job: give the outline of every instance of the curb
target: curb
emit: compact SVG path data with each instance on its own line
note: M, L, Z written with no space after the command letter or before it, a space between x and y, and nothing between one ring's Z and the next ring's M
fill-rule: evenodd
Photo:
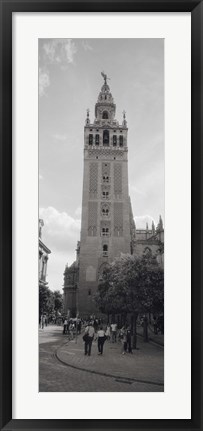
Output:
M158 341L155 341L152 339L150 337L148 342L151 344L154 344L152 345L158 346L164 349L164 344L159 343ZM140 334L136 333L137 336L143 338L144 338L142 334Z
M109 373L100 372L100 371L89 370L85 368L70 364L61 359L58 355L58 353L59 349L63 346L60 346L57 350L56 348L54 355L57 360L64 365L78 370L88 372L92 374L100 375L106 377L112 377L110 378L125 380L129 382L134 382L148 384L159 386L163 386L164 388L164 383L156 382L154 382L146 380L139 379L126 377L114 375Z

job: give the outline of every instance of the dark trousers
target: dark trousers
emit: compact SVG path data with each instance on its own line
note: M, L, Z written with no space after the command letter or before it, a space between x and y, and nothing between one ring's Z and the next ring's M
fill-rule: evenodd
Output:
M112 331L112 342L116 342L116 339L117 335L116 331Z
M105 342L104 337L98 337L98 348L99 354L100 352L102 355L103 351L104 340Z
M87 353L90 357L91 353L91 349L92 345L93 337L88 337L88 338L85 342L85 355L87 355Z
M129 353L132 353L131 338L130 336L127 340L127 348Z
M123 344L123 351L126 352L127 352L127 341L124 341Z

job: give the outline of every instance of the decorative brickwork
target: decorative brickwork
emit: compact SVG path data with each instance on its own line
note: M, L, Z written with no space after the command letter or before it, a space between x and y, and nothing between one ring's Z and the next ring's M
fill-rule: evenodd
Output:
M98 183L98 164L96 163L91 163L90 166L90 173L89 188L90 198L95 198L97 197Z
M102 185L101 188L101 198L107 200L111 199L110 198L110 185Z
M114 191L115 197L120 198L122 193L122 165L117 163L114 166Z
M122 159L123 157L124 152L120 150L114 149L102 148L96 149L97 148L89 150L88 151L89 158L93 158L95 159L96 157L100 159L109 159L113 160L114 158L118 159Z
M114 202L114 236L123 236L123 203L119 202Z
M106 219L107 218L110 216L110 203L106 204L108 203L101 203L101 216Z
M88 236L96 236L97 234L97 215L98 203L96 202L88 202Z
M102 163L102 179L105 175L105 178L107 175L110 179L110 163Z
M100 233L102 237L109 237L111 234L110 227L111 229L110 221L101 221L100 228Z

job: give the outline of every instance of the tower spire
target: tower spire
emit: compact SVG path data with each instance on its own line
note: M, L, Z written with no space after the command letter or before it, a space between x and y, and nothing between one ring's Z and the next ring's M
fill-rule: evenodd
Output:
M87 110L87 114L86 121L86 125L89 125L90 124L89 113L90 111L88 107Z
M108 75L103 72L105 71L101 72L101 74L104 79L104 84L107 85L107 78L109 80L111 79L106 76Z
M123 122L122 123L123 127L126 127L127 125L126 116L126 112L127 111L123 110Z
M155 232L155 227L154 220L152 220L152 233L154 236Z
M162 231L163 229L163 223L161 215L159 217L159 221L157 227L156 231L157 230L158 231Z

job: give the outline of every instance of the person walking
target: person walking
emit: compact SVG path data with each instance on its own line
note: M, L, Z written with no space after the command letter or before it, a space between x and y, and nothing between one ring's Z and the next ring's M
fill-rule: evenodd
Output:
M73 322L71 321L70 320L69 329L68 327L69 335L70 340L73 340L74 336L73 334L74 328Z
M129 353L132 353L131 338L131 329L129 325L127 328L126 334L126 338L127 346L126 346Z
M64 325L63 330L63 334L66 334L67 332L67 330L68 322L66 318L64 321L63 327Z
M45 317L43 314L41 320L41 325L42 329L44 329L45 323Z
M89 323L85 329L85 333L83 339L85 342L85 355L91 356L91 350L92 344L94 337L94 332L95 334L94 328L91 321Z
M102 325L98 331L97 330L98 350L98 354L101 355L103 354L103 348L106 337L105 336L105 330L104 332Z
M112 339L112 343L116 342L117 336L117 325L115 322L111 324Z
M127 332L125 326L121 329L121 338L123 346L122 351L123 356L127 351Z
M107 340L110 340L110 335L111 331L110 333L111 329L109 324L108 322L105 334L107 338Z

